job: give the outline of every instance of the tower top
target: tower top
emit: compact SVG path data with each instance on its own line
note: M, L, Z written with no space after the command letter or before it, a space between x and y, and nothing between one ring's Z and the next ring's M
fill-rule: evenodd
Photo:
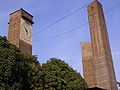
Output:
M19 11L21 12L25 12L26 13L32 17L33 17L33 16L22 8L20 8L20 9L14 12L9 14L10 15L11 15Z
M99 4L99 0L95 0L92 2L98 2Z
M95 0L93 1L99 2L99 0Z
M95 1L91 2L91 4L87 6L89 7L97 5L98 6L102 7L101 2L100 4L99 0L93 0Z
M33 20L33 16L26 11L22 8L20 8L20 9L8 15L12 16L13 14L13 18L15 14L15 16L23 17L21 18L25 19L32 24L33 24L35 23L31 20ZM20 14L18 14L18 13L19 13ZM17 14L17 15L16 15L16 14Z
M96 2L100 3L99 0L94 0L94 2Z

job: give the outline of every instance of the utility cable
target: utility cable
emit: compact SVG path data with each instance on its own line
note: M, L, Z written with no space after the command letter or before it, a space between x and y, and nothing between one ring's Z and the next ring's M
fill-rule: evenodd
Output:
M84 8L88 5L90 4L87 4L83 6L74 11L63 17L59 19L53 23L45 27L39 31L33 34L32 36L34 36L40 33L41 32L45 31L52 26L56 25L56 24L70 16ZM31 36L30 35L30 37L31 37Z
M46 40L52 39L55 38L60 37L66 34L70 33L79 29L80 28L81 28L86 25L90 23L91 22L93 21L88 21L90 22L84 23L84 24L73 29L63 33L53 36L40 40L36 40L35 42ZM107 14L108 13L120 5L120 2L113 7L106 11L104 14Z

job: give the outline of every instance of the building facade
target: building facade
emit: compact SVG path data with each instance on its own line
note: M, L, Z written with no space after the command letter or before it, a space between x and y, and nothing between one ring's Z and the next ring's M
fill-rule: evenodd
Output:
M88 13L89 23L91 39L91 42L82 42L82 57L83 67L84 77L86 81L87 82L89 87L97 87L109 90L117 90L117 86L115 74L114 69L112 58L110 46L107 30L102 6L98 0L94 0L88 7Z
M9 27L8 34L8 38L9 42L17 46L21 51L22 52L26 54L32 55L32 28L33 20L32 22L33 16L29 14L29 13L22 9L21 9L19 10L18 10L10 14Z

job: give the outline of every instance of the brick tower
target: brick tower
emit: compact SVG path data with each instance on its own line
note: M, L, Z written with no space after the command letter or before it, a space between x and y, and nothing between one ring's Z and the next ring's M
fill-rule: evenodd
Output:
M18 10L10 14L9 28L8 33L8 38L9 42L15 45L19 48L20 48L21 52L25 53L26 54L32 55L32 36L31 38L32 34L32 28L33 20L32 22L33 16L26 12L25 10L21 9L19 10Z
M89 42L82 42L82 59L83 65L84 77L86 81L87 82L89 87L97 87L109 90L117 90L116 78L115 75L113 63L112 58L110 46L108 36L105 20L103 12L102 6L98 0L94 0L88 7L88 12L89 22L91 38L91 43Z

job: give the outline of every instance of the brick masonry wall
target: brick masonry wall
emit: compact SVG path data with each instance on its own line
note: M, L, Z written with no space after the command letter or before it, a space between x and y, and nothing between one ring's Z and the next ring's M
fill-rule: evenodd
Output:
M8 34L8 38L9 42L15 45L19 48L19 44L20 30L20 14L21 16L20 12L17 12L11 15L10 16L9 27Z
M92 59L93 61L92 50L91 43L89 42L83 42L81 43L82 49L82 58L83 68L84 74L84 78L90 88L93 87L97 86L96 85L96 81L95 83L96 80L95 79L95 75L93 63Z
M28 19L32 21L33 16L28 13L22 9L21 9L19 10L18 10L10 14L9 27L8 34L8 38L9 42L15 45L19 48L20 48L21 52L25 53L26 54L32 55L32 45L27 43L23 40L20 39L20 31L22 30L20 30L22 26L21 25L21 19L22 17L26 17Z
M90 33L91 34L91 49L92 49L92 60L91 60L93 65L93 69L90 70L90 71L93 71L95 73L93 76L93 77L95 77L95 78L93 78L94 80L93 81L95 82L95 87L100 87L100 88L103 88L108 90L117 90L116 77L115 77L114 66L113 66L112 55L111 55L111 49L110 49L109 38L108 38L107 28L106 28L105 18L104 18L103 9L102 9L102 5L98 2L98 0L96 0L90 4L88 7L88 17L89 17ZM91 68L91 66L89 66L86 63L84 64L84 61L83 64L86 65L84 66L84 69L83 69L84 73L87 71L88 71L88 68ZM84 55L83 57L83 60L85 61L85 59L84 56L87 57L87 56L84 55L84 53L85 51L87 52L90 53L89 49L88 51L85 50L85 51L82 51L83 55ZM86 75L84 75L85 78L88 78L88 80L89 80L88 83L89 83L90 80L89 80L89 78L91 78L92 77L86 74ZM83 46L87 48L90 47L89 45L85 45L84 43L82 47L83 49ZM92 85L90 85L90 88Z

